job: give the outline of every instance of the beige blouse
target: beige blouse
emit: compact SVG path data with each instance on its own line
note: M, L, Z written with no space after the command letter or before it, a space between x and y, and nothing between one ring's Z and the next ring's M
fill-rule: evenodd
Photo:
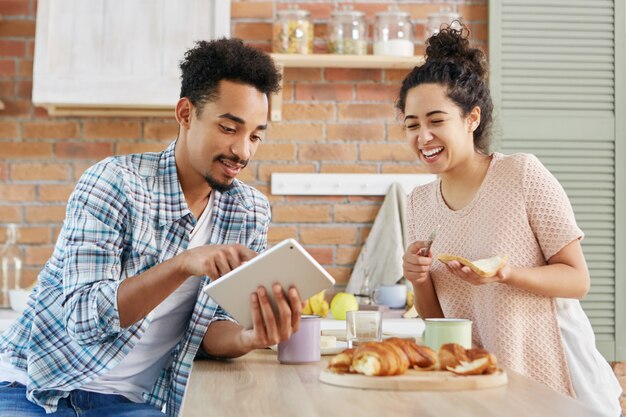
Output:
M509 255L509 265L520 267L532 267L545 265L547 260L575 239L581 239L583 234L576 224L572 208L562 187L554 177L533 155L525 154L506 155L494 153L484 181L470 204L458 211L451 210L443 200L439 181L415 188L408 200L408 241L425 240L436 225L442 225L432 249L435 259L432 265L431 276L445 317L467 318L473 320L473 343L492 351L504 367L519 372L560 392L573 396L574 394L557 319L555 298L541 296L498 283L476 286L467 283L450 273L435 257L440 253L450 253L474 260L499 255Z

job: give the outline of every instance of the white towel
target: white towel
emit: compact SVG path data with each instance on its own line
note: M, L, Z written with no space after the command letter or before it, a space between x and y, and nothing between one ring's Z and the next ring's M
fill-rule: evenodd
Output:
M360 294L363 283L366 275L369 276L369 290L371 291L379 285L395 284L403 277L402 264L402 258L407 245L405 229L406 215L406 194L401 184L393 183L389 189L374 222L370 233L358 257L346 289L348 293Z

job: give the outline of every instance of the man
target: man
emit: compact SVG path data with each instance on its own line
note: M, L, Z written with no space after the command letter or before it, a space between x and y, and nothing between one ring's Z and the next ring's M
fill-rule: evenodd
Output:
M269 56L236 40L224 39L200 43L187 52L181 66L183 88L174 114L179 125L178 139L162 152L108 158L85 171L69 200L66 218L52 257L43 270L23 315L0 339L0 382L0 415L25 416L75 416L78 408L98 416L137 416L178 415L193 359L198 355L233 358L287 339L299 327L301 304L296 288L259 288L255 294L242 294L242 302L252 303L254 329L242 329L201 288L266 248L270 212L268 200L259 192L235 179L256 151L266 132L269 94L279 89L280 76ZM275 316L265 291L273 291L279 310Z

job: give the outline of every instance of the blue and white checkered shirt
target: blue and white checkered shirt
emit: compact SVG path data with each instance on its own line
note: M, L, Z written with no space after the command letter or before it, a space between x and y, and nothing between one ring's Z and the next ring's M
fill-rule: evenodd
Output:
M82 176L68 202L65 220L53 254L39 276L39 281L32 293L26 310L17 322L0 337L0 352L8 353L12 364L27 372L27 397L50 413L55 411L60 398L113 368L138 342L150 324L150 315L127 328L120 327L116 290L124 279L138 274L184 251L189 243L189 234L197 222L185 201L177 174L174 156L174 142L164 152L139 154L108 158L88 169ZM233 188L224 194L215 191L210 244L242 244L257 252L263 251L267 244L267 230L270 220L269 201L258 191L236 180ZM181 341L173 350L171 364L162 371L151 392L145 394L146 400L173 416L178 415L194 357L198 352L203 337L211 322L229 318L221 308L200 289L210 280L203 277L188 327Z

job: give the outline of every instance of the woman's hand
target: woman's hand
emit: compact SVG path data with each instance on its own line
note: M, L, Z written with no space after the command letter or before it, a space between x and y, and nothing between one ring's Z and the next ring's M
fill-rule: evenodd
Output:
M423 253L422 249L426 247L426 241L416 241L409 245L403 257L403 273L405 278L411 282L415 287L426 282L430 279L430 269L432 262L432 251L429 250L427 254Z
M479 275L467 266L462 264L458 261L454 260L447 263L444 263L448 270L450 272L465 281L473 285L481 285L488 284L493 282L506 283L507 279L511 273L511 267L507 264L498 270L497 274L491 277L484 277Z

